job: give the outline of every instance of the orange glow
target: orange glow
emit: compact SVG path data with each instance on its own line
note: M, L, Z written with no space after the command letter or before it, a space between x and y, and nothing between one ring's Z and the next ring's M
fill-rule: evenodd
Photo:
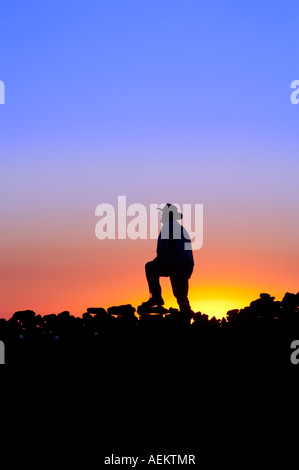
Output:
M147 240L135 242L130 240L112 240L101 242L91 237L88 243L73 245L42 247L33 244L22 249L7 249L2 256L3 274L1 279L2 295L0 316L8 318L17 310L31 309L40 314L57 313L67 309L74 315L80 316L85 312L87 307L105 307L129 303L136 307L149 297L144 268L145 263L155 257L155 240ZM232 250L215 250L204 248L194 253L195 267L190 281L189 298L192 309L219 318L224 317L229 309L242 308L258 297L261 292L267 292L280 301L286 291L295 293L299 290L297 285L299 260L299 255L292 253L263 253L255 251L244 253ZM178 308L168 278L161 278L161 284L166 307Z

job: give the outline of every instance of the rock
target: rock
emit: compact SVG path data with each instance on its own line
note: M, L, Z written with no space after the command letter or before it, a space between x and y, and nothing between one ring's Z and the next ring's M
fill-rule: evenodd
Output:
M143 305L138 306L137 311L137 312L139 315L148 314L155 314L157 313L161 315L166 314L169 312L168 309L167 309L162 306L160 306L148 307L142 304Z
M118 316L130 316L134 315L135 309L131 304L125 304L127 305L115 306L110 307L107 309L108 313L108 314Z
M107 311L104 308L100 307L89 307L91 308L87 308L87 313L92 314L90 315L95 315L99 317L107 317L108 315Z

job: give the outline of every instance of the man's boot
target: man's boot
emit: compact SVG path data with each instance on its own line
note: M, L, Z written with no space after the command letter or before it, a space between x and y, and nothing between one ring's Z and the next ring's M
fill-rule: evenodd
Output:
M147 307L151 307L160 306L164 305L164 301L162 297L160 296L151 296L149 300L145 302L142 303L142 306Z

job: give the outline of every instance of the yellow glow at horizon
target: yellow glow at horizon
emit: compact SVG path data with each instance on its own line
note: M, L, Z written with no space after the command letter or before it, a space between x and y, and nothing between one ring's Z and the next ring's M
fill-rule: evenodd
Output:
M255 289L245 288L247 289L235 288L231 286L207 286L196 289L192 289L189 296L190 304L194 312L200 311L201 313L209 315L209 318L215 317L218 318L226 317L226 313L230 310L243 308L249 305L251 301L259 297L259 293Z
M214 316L218 318L226 317L226 313L230 310L243 308L259 297L260 292L253 288L244 288L221 285L205 286L197 287L191 285L189 293L189 299L191 307L194 312L201 312L202 314L206 314L211 318ZM165 307L169 307L178 308L178 306L172 292L170 284L164 277L161 281L163 296L165 303Z

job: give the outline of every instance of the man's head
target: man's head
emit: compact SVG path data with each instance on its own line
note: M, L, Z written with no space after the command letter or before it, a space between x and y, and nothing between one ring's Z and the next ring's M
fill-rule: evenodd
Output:
M165 208L158 208L158 210L162 211L162 214L161 221L163 224L169 221L178 220L182 219L182 214L178 212L177 207L169 203L168 203L163 207Z

